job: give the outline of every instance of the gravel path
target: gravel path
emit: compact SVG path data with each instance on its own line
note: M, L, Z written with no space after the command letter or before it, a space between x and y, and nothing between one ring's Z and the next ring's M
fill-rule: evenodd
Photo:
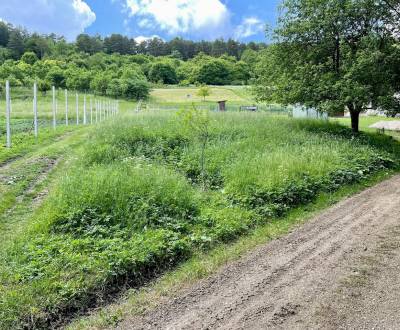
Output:
M381 121L374 124L369 127L371 128L383 129L387 130L400 131L400 120L396 120L398 121Z
M285 237L265 245L238 261L223 268L220 272L185 291L177 298L167 302L139 317L128 320L120 325L120 329L400 329L400 176L397 176L336 205Z

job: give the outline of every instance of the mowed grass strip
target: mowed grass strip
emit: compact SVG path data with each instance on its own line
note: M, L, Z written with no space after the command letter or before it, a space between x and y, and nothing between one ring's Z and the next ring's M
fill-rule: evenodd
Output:
M297 206L310 204L322 193L335 191L341 187L363 181L375 173L399 166L400 144L383 135L363 134L354 138L349 129L339 125L316 121L299 121L262 114L235 113L211 114L206 149L201 148L204 142L196 131L187 129L178 114L167 112L126 116L91 133L87 144L41 208L31 218L31 227L17 240L4 248L0 255L0 326L4 328L31 328L50 327L65 322L66 318L100 302L127 286L139 285L167 270L199 251L205 251L219 244L230 242L271 221L276 221Z

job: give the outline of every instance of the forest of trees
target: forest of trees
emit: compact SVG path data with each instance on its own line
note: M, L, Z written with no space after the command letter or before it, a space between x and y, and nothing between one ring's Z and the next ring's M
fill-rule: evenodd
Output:
M245 44L232 40L201 41L197 42L177 38L167 42L155 38L139 43L125 36L114 34L103 39L99 36L79 35L74 43L69 43L62 36L31 34L25 30L0 21L0 86L4 85L4 80L9 80L12 86L30 86L37 80L40 91L45 92L53 86L86 92L91 91L100 95L129 98L144 98L149 94L150 84L179 84L184 86L192 84L227 85L243 85L248 84L255 70L255 64L261 50L268 47L264 44L249 43Z
M186 60L191 59L201 53L212 56L217 57L224 55L232 56L239 60L245 51L249 49L257 51L266 47L265 43L256 43L252 42L245 44L232 39L227 40L219 39L212 41L194 41L177 38L167 41L161 39L156 37L138 43L132 38L118 34L112 34L110 37L92 36L85 34L78 35L74 43L69 43L61 36L56 36L55 34L45 35L40 35L36 33L31 34L25 30L0 21L0 65L4 60L11 59L18 60L25 52L30 51L34 52L39 59L55 56L55 57L68 55L75 52L80 52L92 55L101 52L108 54L133 55L139 54L155 56L171 56L178 59Z

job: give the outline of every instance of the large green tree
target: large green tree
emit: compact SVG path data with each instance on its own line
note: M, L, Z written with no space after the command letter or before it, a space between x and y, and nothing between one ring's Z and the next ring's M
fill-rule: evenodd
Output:
M178 80L175 68L169 63L164 61L165 62L157 62L153 64L152 65L149 72L149 77L150 81L155 82L161 82L165 84L176 84Z
M321 111L333 112L347 108L351 115L353 132L359 132L359 114L371 106L390 111L399 103L395 96L399 89L400 48L395 30L399 23L397 11L397 1L385 0L283 0L283 15L275 32L275 43L264 51L257 72L255 91L259 99L291 104L299 103L317 108Z
M8 25L5 22L1 21L0 22L0 46L3 47L7 46L7 45L9 41L9 37L10 33L9 29L10 29Z
M103 50L103 42L99 36L92 37L86 34L79 34L76 40L76 46L79 51L90 54L94 54Z
M24 42L24 38L22 34L19 30L14 30L10 32L9 40L7 46L11 53L13 58L15 59L19 59L22 55L24 53L25 47Z
M135 52L136 42L133 40L119 34L112 34L112 35L104 39L104 45L106 53L110 54L117 53L122 54L120 55L130 54L134 54Z
M197 77L197 81L203 84L212 85L224 85L229 83L230 70L227 61L220 59L211 59L202 62L199 68Z

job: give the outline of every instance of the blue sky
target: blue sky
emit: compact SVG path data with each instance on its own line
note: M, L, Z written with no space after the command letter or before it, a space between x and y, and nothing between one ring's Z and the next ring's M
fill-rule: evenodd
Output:
M68 40L72 40L80 33L99 34L106 36L112 33L119 33L142 40L149 37L158 36L166 40L179 36L185 38L197 40L199 39L232 38L242 41L265 41L265 25L273 26L277 18L277 7L280 0L135 0L12 0L0 5L0 19L25 27L29 30L44 33L54 32L66 36Z

